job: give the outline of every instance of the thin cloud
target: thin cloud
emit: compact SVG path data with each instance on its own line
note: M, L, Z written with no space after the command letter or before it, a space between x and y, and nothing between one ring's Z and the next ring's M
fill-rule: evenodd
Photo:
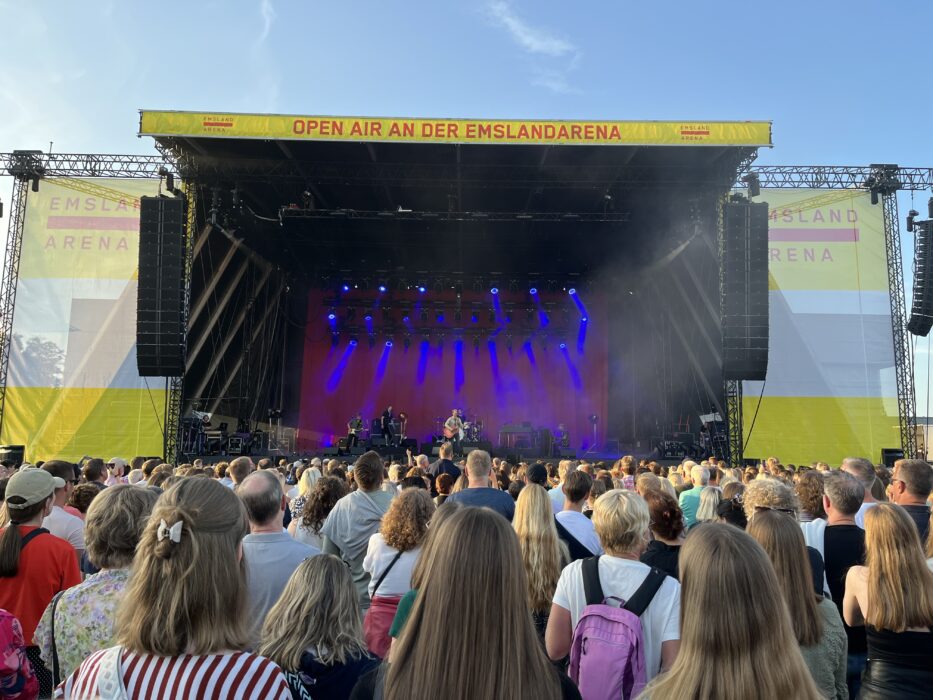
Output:
M262 30L255 44L257 48L265 42L269 35L273 24L277 16L271 0L261 0L259 9L263 22Z
M516 43L529 53L557 57L577 53L577 49L573 44L542 29L531 26L516 14L509 3L502 0L495 0L488 3L489 13L495 24L505 29Z

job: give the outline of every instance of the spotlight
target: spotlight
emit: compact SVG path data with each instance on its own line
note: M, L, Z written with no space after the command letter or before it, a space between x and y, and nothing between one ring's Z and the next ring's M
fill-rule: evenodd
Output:
M581 318L581 322L585 323L588 322L588 317L584 316Z
M537 295L538 291L536 287L532 287L529 291L529 292L532 296Z
M442 312L438 312L436 316L436 320L439 324L444 322L444 315Z
M387 340L385 343L385 347L389 348L393 347L393 343L391 340Z
M345 292L349 292L351 288L350 287L348 284L344 284L343 286L342 284L342 291Z
M565 350L567 346L566 347L566 343L561 343L560 342L559 347L561 350Z
M410 322L410 317L407 315L405 315L402 320L406 324Z
M492 287L490 291L491 291L491 294L496 295L500 294L499 293L499 289L496 287Z
M387 291L387 287L384 285L379 285L378 290L380 293L384 293Z
M367 314L364 318L364 321L369 322L370 322L374 319L373 318L371 314Z
M576 295L576 290L575 288L571 288L568 290L568 294L572 296Z
M426 292L426 288L424 286L420 286L417 288L419 293L423 294Z
M476 313L473 313L471 316L471 322L475 324L476 323L478 323L478 317Z
M753 198L760 195L760 180L758 174L754 172L750 172L741 179L746 184L749 198Z
M907 232L914 232L914 219L919 216L919 212L911 208L907 216L906 223L906 228Z
M336 319L336 314L332 312L327 315L328 320L333 321Z
M349 345L352 347L356 347L358 344L358 340L355 338L351 338L349 342Z

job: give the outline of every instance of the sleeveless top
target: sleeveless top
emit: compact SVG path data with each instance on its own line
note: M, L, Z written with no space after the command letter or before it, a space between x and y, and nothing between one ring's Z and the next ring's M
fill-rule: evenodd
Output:
M870 626L865 626L868 646L868 659L893 665L925 671L933 671L933 628L928 632L908 631L897 633L886 630L880 630Z

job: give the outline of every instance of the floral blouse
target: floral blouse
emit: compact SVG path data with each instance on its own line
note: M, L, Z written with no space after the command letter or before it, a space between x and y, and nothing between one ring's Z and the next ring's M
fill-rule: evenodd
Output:
M65 591L61 596L55 611L55 637L61 678L66 678L75 671L86 658L95 652L113 645L113 630L117 604L125 591L129 574L129 569L106 569L89 577L82 583ZM40 648L42 658L47 668L52 669L52 637L51 614L51 603L38 623L33 642Z
M12 615L4 610L0 610L0 697L12 700L26 700L37 697L39 690L38 681L26 656L23 633L19 621Z

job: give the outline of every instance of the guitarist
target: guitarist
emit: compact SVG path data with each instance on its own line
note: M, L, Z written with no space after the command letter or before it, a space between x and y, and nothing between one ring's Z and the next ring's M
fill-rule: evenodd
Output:
M393 418L392 407L390 404L383 413L381 419L381 432L386 445L392 445L394 436L392 426Z
M453 409L450 417L445 421L444 428L444 436L450 440L454 449L454 455L458 457L463 457L461 444L461 440L463 428L463 422L460 417L458 409Z
M363 422L360 413L357 413L347 424L348 431L347 440L347 445L348 449L356 446L359 441L359 436L363 427Z

